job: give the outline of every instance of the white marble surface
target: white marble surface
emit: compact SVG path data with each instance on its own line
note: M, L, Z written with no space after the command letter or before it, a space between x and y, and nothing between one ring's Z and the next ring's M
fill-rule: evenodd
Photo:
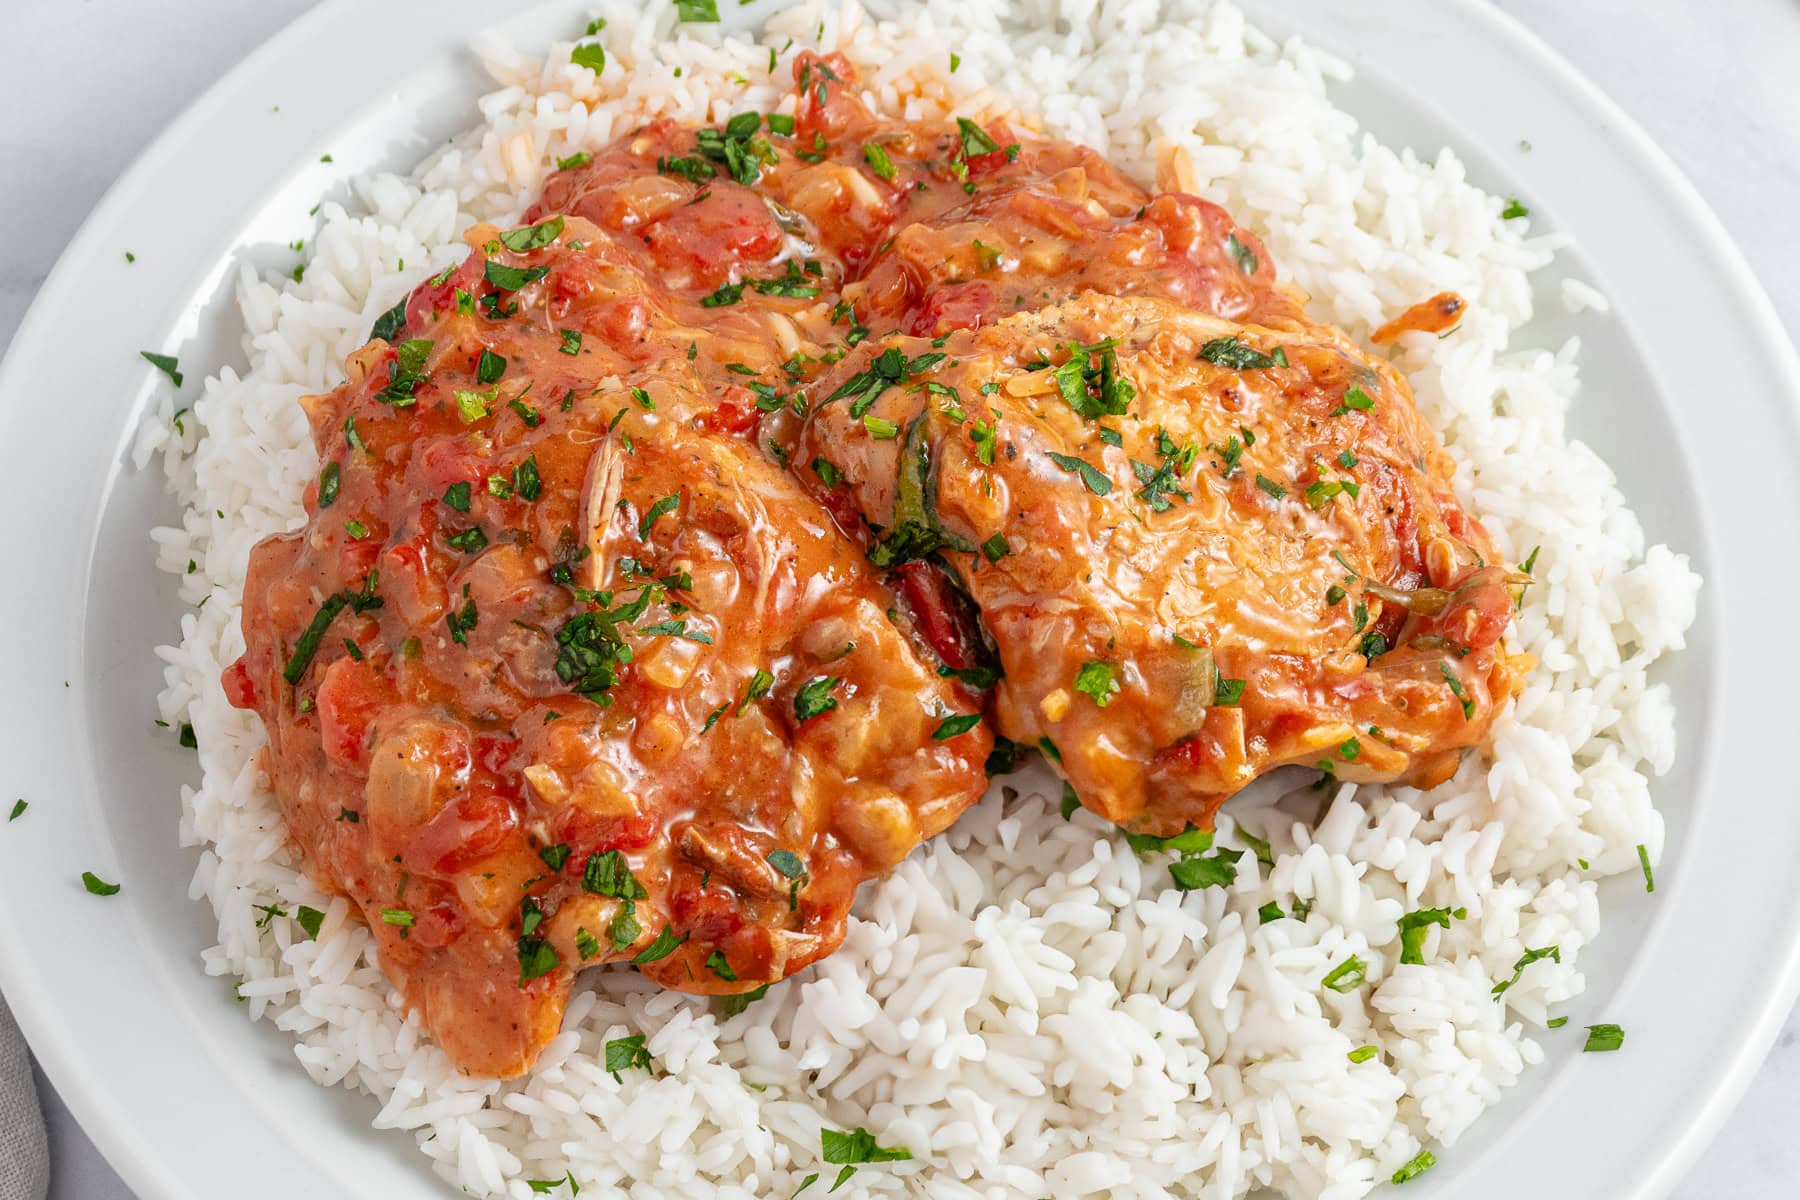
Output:
M220 73L308 6L307 0L3 0L14 53L8 60L8 110L0 142L0 347L5 347L52 263L121 167ZM1800 12L1793 0L1498 0L1623 104L1672 153L1747 250L1791 331L1800 329ZM1800 1015L1794 1016L1733 1119L1677 1194L1678 1200L1770 1200L1800 1192ZM54 1159L53 1200L129 1200L129 1194L51 1091L44 1085Z

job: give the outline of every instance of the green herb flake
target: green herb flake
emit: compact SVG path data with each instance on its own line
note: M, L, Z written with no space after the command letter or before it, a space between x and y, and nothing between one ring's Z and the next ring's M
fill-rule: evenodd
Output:
M1402 950L1400 960L1404 964L1424 965L1425 960L1423 954L1424 941L1429 928L1434 925L1448 930L1452 917L1459 920L1466 918L1466 910L1460 907L1455 909L1443 908L1424 909L1404 914L1398 921Z
M1374 1059L1379 1053L1379 1048L1374 1045L1365 1045L1348 1052L1347 1057L1352 1064L1360 1064Z
M1476 706L1473 699L1469 697L1462 682L1447 662L1440 662L1440 670L1453 695L1459 702L1466 722L1472 718Z
M715 0L673 0L678 16L679 21L695 23L717 23L720 19Z
M653 503L639 522L638 533L640 540L647 541L652 528L661 517L675 510L680 502L679 493L673 493L657 500Z
M1647 848L1644 844L1637 844L1636 850L1645 882L1645 892L1654 894L1655 888L1654 875Z
M295 914L295 919L307 935L310 940L316 940L322 927L325 914L321 911L309 906L302 905L297 907Z
M1059 467L1066 471L1078 474L1086 488L1096 496L1107 496L1112 488L1112 482L1108 476L1078 457L1051 452L1047 452L1047 456Z
M1516 198L1510 197L1501 213L1501 220L1511 220L1525 217L1529 215L1529 208L1522 203Z
M88 893L98 896L111 896L117 894L121 889L121 885L105 882L90 871L84 871L81 876L84 887Z
M1352 411L1367 412L1373 410L1375 403L1374 399L1360 387L1352 386L1346 392L1338 408L1331 411L1330 416L1340 416Z
M1511 977L1494 985L1490 993L1497 999L1520 981L1525 968L1534 962L1545 959L1560 963L1560 948L1555 946L1529 950L1516 961Z
M942 720L933 733L934 740L947 740L968 732L979 724L981 717L979 713L953 715Z
M1359 988L1366 982L1367 965L1358 957L1353 955L1325 975L1321 981L1321 986L1342 994L1347 994Z
M1228 886L1235 881L1237 872L1236 863L1246 852L1233 848L1219 848L1210 854L1183 858L1169 864L1169 871L1175 887L1183 892L1214 886Z
M828 676L816 676L804 683L794 696L794 710L799 721L805 722L837 708L837 700L830 693L844 682L841 678Z
M658 961L669 956L681 945L682 939L676 936L666 923L661 932L652 943L632 959L634 965L645 965Z
M169 377L175 387L180 388L183 382L183 374L178 368L178 359L174 356L168 356L146 351L140 351L141 357Z
M1073 685L1075 690L1089 696L1097 707L1105 708L1120 689L1117 670L1111 663L1096 660L1084 663L1079 669Z
M572 49L570 60L572 64L590 69L597 74L603 71L607 62L604 47L598 42L579 44ZM562 160L558 160L560 169Z
M1391 1178L1392 1184L1401 1184L1410 1181L1434 1166L1436 1162L1435 1156L1430 1150L1421 1150L1417 1155L1397 1170Z
M1261 473L1257 473L1254 478L1256 487L1271 497L1278 500L1288 496L1288 489L1271 480Z
M873 172L884 181L893 182L897 180L897 171L885 148L878 143L870 142L863 146L863 158Z
M821 1154L824 1161L832 1165L874 1163L911 1160L913 1156L910 1150L903 1148L886 1148L879 1146L875 1137L865 1129L858 1127L847 1133L827 1128L821 1129Z
M639 1034L610 1040L605 1045L605 1069L613 1074L618 1081L618 1072L631 1069L650 1069L652 1059L646 1047L646 1035Z
M450 485L442 497L442 502L455 511L466 514L470 509L471 493L470 482L464 481Z
M1583 1048L1584 1052L1610 1052L1622 1048L1625 1036L1622 1027L1616 1024L1587 1025L1587 1038Z
M8 818L8 822L16 821L19 817L25 813L29 807L28 802L23 799L18 799L10 811Z

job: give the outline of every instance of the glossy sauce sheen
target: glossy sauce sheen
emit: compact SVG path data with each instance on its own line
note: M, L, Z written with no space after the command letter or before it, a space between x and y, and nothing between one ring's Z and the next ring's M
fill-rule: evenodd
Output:
M472 229L465 264L419 288L350 359L346 384L303 401L323 463L305 528L257 547L244 591L245 654L224 680L234 703L259 711L269 732L268 770L313 877L355 901L378 940L382 966L461 1070L504 1077L523 1073L556 1030L577 969L627 959L665 987L737 993L783 978L837 948L856 887L950 824L983 791L994 722L1011 738L1054 737L1084 804L1147 829L1207 822L1230 789L1365 717L1360 695L1408 709L1391 757L1370 752L1358 778L1429 777L1479 737L1514 685L1497 643L1508 593L1474 566L1486 539L1450 498L1442 456L1398 380L1331 331L1311 328L1258 242L1215 206L1185 195L1148 195L1085 149L989 129L892 122L866 112L843 60L802 56L779 117L699 131L658 122L553 176L522 230ZM1024 370L1065 342L1109 339L1141 397L1129 417L1106 418L1138 459L1160 424L1179 437L1212 437L1219 405L1270 417L1322 407L1345 378L1379 391L1383 417L1332 425L1332 446L1382 434L1384 463L1356 509L1361 541L1316 514L1273 509L1188 463L1189 512L1142 516L1092 502L1033 449L1087 455L1121 480L1113 502L1129 503L1129 462L1094 449L1095 424L1043 400L1045 373ZM1458 587L1460 654L1418 650L1426 627L1371 610L1409 655L1402 695L1376 671L1320 672L1355 651L1345 615L1320 610L1325 547L1343 543L1384 583ZM1191 365L1197 340L1238 322L1288 338L1295 374L1237 387ZM1180 632L1250 688L1233 711L1168 695L1168 633ZM900 450L928 464L934 527L958 543L894 554ZM1125 685L1106 707L1045 715L1085 661L1104 652ZM1424 689L1439 660L1452 662L1480 714L1451 728ZM901 368L872 406L830 396L892 348ZM990 418L1007 432L1002 459L983 462L969 430ZM1321 436L1269 439L1270 466L1322 449ZM998 560L965 547L998 531L1014 548Z

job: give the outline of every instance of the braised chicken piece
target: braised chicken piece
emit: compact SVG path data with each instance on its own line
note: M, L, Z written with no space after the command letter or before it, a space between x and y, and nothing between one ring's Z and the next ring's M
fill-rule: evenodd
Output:
M558 218L520 230L473 229L469 262L419 294L351 361L348 383L304 402L325 466L309 497L310 525L257 547L245 591L246 652L226 680L237 703L258 709L270 734L269 768L292 833L319 885L353 898L379 941L382 966L452 1059L472 1074L517 1076L556 1032L575 970L625 960L665 986L691 992L740 992L783 978L837 948L856 886L947 825L985 789L982 765L992 743L972 693L941 675L892 607L861 547L755 441L719 428L720 384L705 377L721 354L744 370L774 370L775 347L747 309L689 328L702 310L648 280L611 237L582 220Z
M1484 531L1454 500L1450 463L1397 375L1327 328L1238 326L1167 301L1088 296L935 342L897 336L870 343L825 380L797 454L825 489L845 491L874 532L872 558L888 565L929 558L972 603L1002 669L992 713L1003 736L1042 746L1088 808L1135 831L1167 835L1210 824L1217 807L1257 775L1283 764L1306 764L1348 780L1436 784L1453 772L1461 750L1482 742L1501 704L1516 691L1522 664L1499 646L1520 578L1497 563Z

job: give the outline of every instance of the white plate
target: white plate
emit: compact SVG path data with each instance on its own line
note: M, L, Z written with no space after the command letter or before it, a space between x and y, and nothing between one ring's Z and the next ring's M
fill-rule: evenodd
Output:
M55 1085L120 1174L146 1198L396 1197L434 1190L407 1134L370 1132L371 1101L308 1083L283 1035L243 1019L226 982L202 975L197 954L212 941L210 914L185 896L195 853L176 848L176 787L195 772L191 754L150 728L159 671L149 647L172 638L180 609L152 566L146 528L174 517L156 479L124 468L125 450L152 383L138 349L178 350L190 373L236 357L238 329L226 278L236 261L278 260L320 195L360 169L409 166L451 130L473 123L481 81L461 49L497 12L486 0L374 5L330 0L256 52L190 110L121 178L63 255L0 368L0 435L10 450L8 556L18 574L0 598L9 651L0 722L10 741L10 792L32 802L26 817L0 828L0 984ZM1668 676L1680 704L1681 762L1655 789L1671 838L1654 897L1624 879L1606 887L1606 936L1582 957L1590 988L1541 1066L1407 1194L1481 1200L1660 1196L1671 1188L1730 1110L1800 986L1800 807L1791 802L1791 669L1781 625L1800 581L1800 365L1742 259L1690 187L1641 131L1559 60L1480 0L1250 1L1252 16L1277 36L1298 32L1356 64L1360 78L1337 98L1388 143L1454 147L1484 187L1528 198L1535 216L1579 239L1572 267L1612 296L1617 315L1568 318L1544 295L1541 343L1581 333L1586 384L1573 427L1612 463L1649 536L1692 554L1707 582L1691 646ZM558 2L506 22L521 44L540 44L580 23L575 6ZM1619 1021L1629 1036L1621 1054L1582 1056L1580 1023ZM88 897L78 879L86 868L125 885L114 899Z

